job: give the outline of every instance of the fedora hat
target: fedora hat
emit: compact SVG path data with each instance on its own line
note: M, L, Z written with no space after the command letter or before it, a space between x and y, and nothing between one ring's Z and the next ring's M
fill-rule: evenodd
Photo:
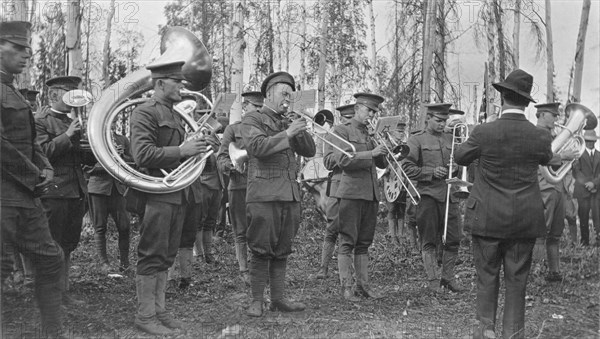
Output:
M598 140L598 138L594 130L585 130L583 136L585 141L594 141L594 142Z
M533 83L533 76L524 71L520 69L517 69L509 74L503 82L495 83L493 85L496 90L502 93L506 91L506 90L511 91L535 103L536 101L530 96Z

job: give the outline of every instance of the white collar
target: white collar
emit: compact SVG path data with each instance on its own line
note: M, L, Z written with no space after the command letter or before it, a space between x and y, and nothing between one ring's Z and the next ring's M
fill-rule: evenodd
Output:
M53 108L50 108L51 111L57 113L57 114L61 114L66 115L70 113L71 112L64 112L57 110Z
M513 113L524 114L524 110L513 108L509 108L511 109L506 109L502 111L502 114L509 113Z

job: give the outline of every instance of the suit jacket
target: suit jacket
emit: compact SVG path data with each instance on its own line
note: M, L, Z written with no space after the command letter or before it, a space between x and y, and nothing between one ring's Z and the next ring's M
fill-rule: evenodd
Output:
M149 100L136 108L131 115L131 147L133 159L139 167L152 176L164 177L160 169L171 170L177 168L181 162L181 155L179 147L185 139L185 131L183 122L173 110L172 104L161 98L154 96ZM174 204L182 204L188 195L189 188L179 191L166 194L146 194L147 198L157 201Z
M263 106L260 112L253 112L246 115L241 124L241 131L243 143L246 147L249 157L248 163L247 202L296 201L301 201L300 190L298 179L299 166L295 153L307 157L314 157L316 150L314 140L307 132L303 132L289 139L286 132L287 125L282 116Z
M83 198L87 191L87 185L83 174L82 163L82 152L79 145L81 134L76 132L72 137L67 137L66 132L72 121L66 114L62 114L51 111L50 107L44 107L36 115L35 119L37 140L54 168L54 177L56 186L51 187L41 198Z
M87 170L88 174L90 175L87 186L89 194L96 194L110 196L115 188L120 195L124 195L126 190L126 186L113 177L97 162L93 167ZM122 156L125 161L131 161L132 159L130 149L130 144L127 137L113 133L116 144L123 148L123 154Z
M337 189L330 191L330 196L337 198L350 199L357 199L371 201L380 201L380 191L377 182L377 176L376 167L385 168L387 164L384 156L373 158L371 151L375 148L375 143L369 135L366 126L359 123L356 120L352 119L347 122L334 128L334 132L343 139L349 141L356 148L356 155L351 158L336 149L332 147L327 147L325 166L330 166L333 161L342 172ZM335 144L346 151L349 147L342 145L340 141L331 139Z
M0 154L1 158L1 180L0 201L2 206L30 207L40 207L39 200L34 201L34 190L36 185L42 182L41 173L42 169L52 169L51 164L36 141L36 133L33 116L29 105L25 98L16 90L12 84L14 77L9 74L2 73L0 77L0 101L1 115L0 124L1 146Z
M241 122L237 122L227 126L224 131L221 145L217 157L217 161L219 166L219 170L225 175L230 177L228 190L237 190L246 189L247 181L247 169L243 174L234 169L229 152L229 146L232 142L236 144L237 147L244 150L246 148L244 147L241 132Z
M506 112L494 122L476 126L467 140L459 146L455 153L455 162L466 167L475 160L479 160L471 193L466 203L466 222L471 225L472 235L500 238L535 238L544 236L545 232L544 210L537 175L538 165L547 165L552 157L551 143L552 139L550 133L536 127L528 121L523 114Z
M574 162L572 170L575 182L573 197L577 199L587 198L594 195L584 187L585 182L593 182L597 191L600 191L600 151L596 150L592 159L586 150L582 156L578 160ZM595 195L600 196L596 191Z

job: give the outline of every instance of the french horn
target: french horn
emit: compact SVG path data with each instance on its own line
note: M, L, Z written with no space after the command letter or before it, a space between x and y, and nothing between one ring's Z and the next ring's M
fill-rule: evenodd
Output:
M185 174L179 176L168 182L162 177L151 176L140 172L127 163L120 157L112 140L112 134L111 127L116 117L124 110L142 103L149 99L133 99L152 89L151 72L143 67L115 83L103 92L100 98L91 109L88 119L87 132L91 148L98 162L105 168L108 173L126 185L145 193L164 194L174 192L182 189L192 184L201 175L205 162L197 161L190 167L185 167L185 172L178 167L175 171ZM212 61L207 49L195 35L183 27L172 27L165 30L161 38L160 57L153 63L163 63L182 60L185 62L182 68L183 74L187 81L186 86L189 91L199 91L209 84L212 73ZM189 126L194 134L200 127L189 111L185 109L175 109L185 123ZM211 105L205 97L203 98Z

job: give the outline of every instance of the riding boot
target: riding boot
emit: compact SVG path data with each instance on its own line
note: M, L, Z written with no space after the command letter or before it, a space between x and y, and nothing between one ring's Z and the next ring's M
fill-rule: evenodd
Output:
M107 254L106 241L106 234L102 233L95 233L94 235L94 239L96 247L97 253L102 264L107 264L107 266L109 262Z
M547 259L549 271L547 277L546 275L546 280L550 282L561 281L562 278L559 272L560 271L559 266L559 242L556 240L547 240L546 245Z
M353 259L351 255L347 254L342 254L338 253L338 268L340 280L341 290L342 295L344 299L354 302L358 301L358 298L354 295L352 265L353 267Z
M442 274L440 284L443 287L453 292L462 292L463 289L454 278L454 269L456 265L456 261L458 256L458 251L444 250L443 253Z
M240 275L241 280L244 286L243 287L250 286L250 282L248 266L248 261L247 242L240 242L235 244L236 257L239 265Z
M62 293L62 301L63 305L71 305L80 306L85 304L85 302L77 299L71 296L69 292L70 288L69 277L70 265L71 267L70 253L65 252L65 258L64 267L62 271L61 281Z
M304 304L285 299L285 282L287 259L274 259L270 261L269 270L271 297L270 311L293 312L297 312L302 311L306 308Z
M135 326L142 331L154 335L165 335L170 334L173 332L156 321L156 297L157 274L151 275L136 275L136 278L137 310L136 316L134 322Z
M191 248L180 248L178 253L179 257L180 279L179 288L185 289L189 286L191 282L192 268L191 268L193 256Z
M216 261L215 260L212 253L212 246L213 238L212 231L210 230L205 229L203 232L202 237L203 247L203 251L205 262L208 264L212 264Z
M119 237L118 244L120 260L120 269L123 270L127 269L130 265L129 260L129 250L130 242L129 235L130 237L129 230L126 231L120 232L119 233Z
M172 329L182 329L185 327L183 323L175 319L167 312L165 304L165 295L167 283L167 271L163 271L156 274L155 297L155 310L157 319L166 327Z
M61 288L62 281L60 278L58 281L41 284L37 278L34 284L35 295L41 314L42 337L47 337L51 338L58 337L62 334L61 313L62 287Z
M369 259L367 254L363 254L359 255L354 255L354 263L356 275L357 289L357 293L367 298L380 299L385 296L373 290L370 286L368 280Z
M392 239L392 241L396 241L396 240L398 236L398 223L396 219L388 219L388 234Z
M428 282L427 287L430 290L434 292L440 292L439 285L439 279L437 271L437 258L436 254L435 249L422 250L422 255L424 267Z
M262 316L263 312L264 290L266 286L269 273L269 260L252 254L250 264L250 276L252 296L252 303L245 313L250 316L257 317Z
M331 242L324 238L321 255L321 264L319 269L315 276L316 279L326 279L328 275L328 267L334 251L335 249L335 243Z

